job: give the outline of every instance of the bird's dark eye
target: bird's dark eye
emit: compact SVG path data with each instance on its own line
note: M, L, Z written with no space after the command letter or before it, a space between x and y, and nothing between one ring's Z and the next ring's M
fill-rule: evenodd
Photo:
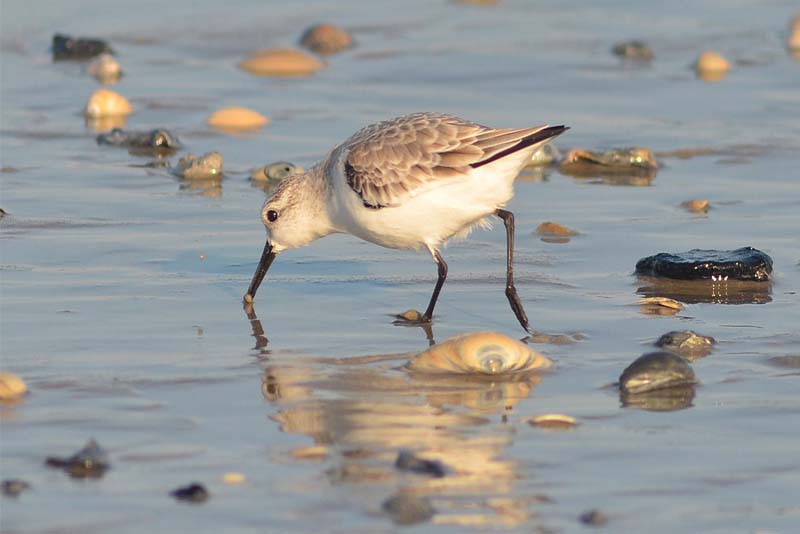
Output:
M273 210L269 210L267 213L267 217L268 221L273 222L277 220L278 216L278 215L277 211Z

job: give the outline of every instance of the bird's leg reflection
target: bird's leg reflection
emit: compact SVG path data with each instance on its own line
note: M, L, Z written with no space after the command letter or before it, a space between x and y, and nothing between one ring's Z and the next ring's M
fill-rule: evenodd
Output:
M268 354L269 352L266 348L268 344L268 339L265 335L261 322L258 318L252 303L245 302L243 308L247 317L250 322L252 331L252 336L256 339L256 343L253 348L259 351L260 354Z

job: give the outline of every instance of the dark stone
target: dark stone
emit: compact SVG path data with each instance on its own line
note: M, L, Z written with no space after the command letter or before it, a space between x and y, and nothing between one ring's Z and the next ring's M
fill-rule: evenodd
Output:
M103 53L113 53L111 47L104 41L98 39L76 38L60 34L56 34L53 38L52 45L53 60L85 60L90 59Z
M385 512L389 514L395 524L402 525L410 525L427 521L434 516L436 512L429 500L424 497L418 497L404 493L400 493L389 498L383 503L382 507Z
M605 526L608 522L608 516L601 511L596 509L592 509L583 513L579 517L580 521L586 525L595 526Z
M177 138L172 133L165 129L156 129L148 131L126 131L119 128L115 128L108 133L98 135L96 139L98 144L129 148L132 152L137 151L145 153L174 151L181 147L181 145Z
M696 383L694 372L687 362L679 356L671 352L659 351L645 354L638 358L624 370L619 379L619 384L621 391L629 393L641 393L666 388L691 385Z
M7 479L2 482L2 495L9 497L16 497L24 491L30 488L30 484L24 480L14 479Z
M204 503L209 497L209 493L203 485L198 483L193 483L187 486L178 488L169 493L171 496L180 501L195 503Z
M394 466L398 469L418 473L431 475L440 478L446 476L446 468L442 462L435 460L428 460L417 457L412 451L406 450L400 450Z
M730 251L724 251L695 249L688 251L674 254L668 253L661 253L641 259L636 264L636 274L684 280L704 280L723 281L728 280L751 281L769 281L772 270L772 259L766 254L752 247L744 247Z
M644 61L648 61L654 58L654 52L646 42L639 40L633 40L624 42L618 43L612 48L612 53L623 58Z
M106 470L111 466L106 451L92 438L83 448L73 455L69 457L50 457L46 459L46 465L51 467L63 469L71 476L75 478L99 478L103 476Z

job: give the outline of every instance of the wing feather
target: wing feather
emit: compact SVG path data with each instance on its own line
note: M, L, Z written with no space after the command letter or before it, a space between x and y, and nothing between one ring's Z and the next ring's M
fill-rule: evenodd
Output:
M493 129L449 115L434 113L416 113L375 124L362 129L343 144L346 151L345 170L347 183L367 207L380 208L398 205L403 199L447 182L464 178L471 169L494 156L502 157L504 151L511 150L525 138L542 129L543 127L520 129Z

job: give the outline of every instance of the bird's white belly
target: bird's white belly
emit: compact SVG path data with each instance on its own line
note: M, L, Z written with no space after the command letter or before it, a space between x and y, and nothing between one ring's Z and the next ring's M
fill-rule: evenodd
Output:
M513 196L513 183L517 170L501 172L496 167L475 169L462 180L454 181L405 199L400 205L376 209L366 208L359 197L351 191L340 190L336 221L342 230L368 241L390 248L407 249L418 249L427 245L436 247L460 232L468 233L469 229L500 207L504 206Z

